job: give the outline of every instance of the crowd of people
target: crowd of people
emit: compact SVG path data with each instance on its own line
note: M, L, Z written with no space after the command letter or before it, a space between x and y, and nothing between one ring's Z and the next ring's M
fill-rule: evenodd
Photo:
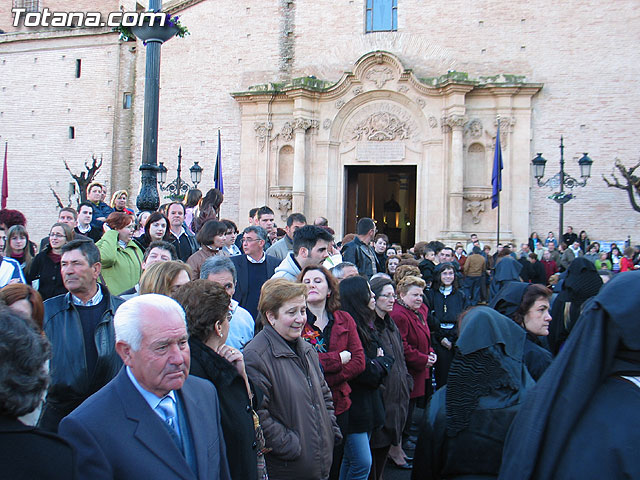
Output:
M233 221L219 218L223 195L216 189L189 192L184 201L165 204L156 212L133 213L125 190L114 191L109 206L103 184L91 183L79 208L63 208L39 247L29 239L26 218L18 210L0 210L0 410L0 437L3 469L12 478L140 478L316 480L382 479L387 464L412 471L412 479L467 478L640 478L640 463L631 447L639 442L637 408L640 403L640 332L635 321L640 272L640 248L612 246L607 253L583 231L576 235L570 226L558 241L551 231L543 241L535 232L518 248L512 244L484 245L474 233L467 243L418 242L406 252L377 229L374 219L360 218L355 231L338 241L326 218L320 217L310 224L301 212L289 215L283 228L277 228L274 212L267 206L252 209L242 233ZM625 412L617 422L608 415L611 408Z

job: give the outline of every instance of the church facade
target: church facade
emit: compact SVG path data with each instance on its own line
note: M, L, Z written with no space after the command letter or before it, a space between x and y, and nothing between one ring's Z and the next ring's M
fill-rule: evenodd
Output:
M308 218L325 215L339 235L352 231L359 216L371 216L392 239L408 246L419 240L459 241L476 232L483 241L496 241L497 211L491 208L491 175L498 124L504 165L500 215L500 240L525 241L532 230L558 232L558 206L547 197L556 190L538 187L531 171L531 159L540 151L548 159L546 179L559 171L560 135L564 135L566 171L575 178L580 176L577 160L586 151L594 161L591 179L565 207L565 224L588 231L592 239L639 234L640 223L622 191L606 187L601 175L610 173L616 157L629 165L637 163L638 97L640 61L632 33L640 24L640 19L624 13L633 10L631 0L588 7L581 2L550 3L545 7L502 1L469 5L466 1L352 0L347 2L283 0L273 2L184 0L166 2L163 8L180 16L192 35L171 40L162 46L158 156L174 177L178 150L182 146L184 173L194 160L205 168L202 189L211 187L219 129L221 133L225 195L222 214L244 226L249 207L271 205L280 225L290 212L304 212ZM23 30L0 35L0 69L9 60L15 70L4 69L7 96L23 82L38 84L32 57L38 57L37 68L51 71L49 94L85 84L68 108L82 110L85 123L74 142L51 138L42 154L51 166L51 174L33 186L45 192L52 179L63 186L70 180L60 158L77 170L92 152L104 158L100 176L113 190L126 187L134 198L139 188L144 96L145 46L140 42L122 42L109 30L34 32ZM31 109L38 118L46 117L44 93L36 88L11 111L11 124L0 133L12 145L12 136L22 139L11 159L35 166L24 132ZM71 58L83 58L84 77L77 83L59 80L52 59L66 51ZM32 127L39 138L61 119L51 115ZM145 5L115 1L108 8L143 9ZM35 216L54 209L28 205ZM125 110L125 94L132 100ZM588 33L578 26L589 25Z

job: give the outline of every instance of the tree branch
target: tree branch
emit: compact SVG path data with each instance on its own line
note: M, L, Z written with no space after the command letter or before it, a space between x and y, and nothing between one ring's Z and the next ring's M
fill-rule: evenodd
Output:
M634 175L635 170L640 167L640 161L632 167L628 168L625 167L620 160L616 159L615 166L611 173L612 181L611 181L603 175L603 179L608 187L614 187L625 191L628 193L630 204L635 211L640 212L640 206L634 195L637 194L640 196L640 178ZM619 171L626 184L620 182L615 173L615 168Z

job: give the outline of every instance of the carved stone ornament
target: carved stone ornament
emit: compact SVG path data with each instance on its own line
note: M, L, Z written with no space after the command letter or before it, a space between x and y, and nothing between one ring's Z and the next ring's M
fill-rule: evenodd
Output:
M473 201L468 201L466 208L466 212L470 212L471 214L473 223L476 224L480 223L480 214L485 211L485 207L483 201L471 200Z
M354 96L356 96L362 93L362 87L358 87L354 88L352 92L353 92Z
M407 93L409 91L409 87L405 85L400 85L402 86L398 87L398 92L403 93Z
M330 128L332 123L333 122L329 119L325 119L323 122L323 128L326 130Z
M301 130L305 131L312 128L317 130L319 123L317 120L313 120L302 118L297 118L293 120L292 127L294 131L297 130Z
M254 122L254 129L256 133L256 136L259 142L260 150L263 151L270 131L273 127L272 122Z
M500 121L500 125L501 133L509 133L512 131L512 127L516 124L516 118L514 117L501 117L499 120ZM494 122L494 126L498 126L498 118L496 118ZM495 133L494 136L495 138Z
M436 117L432 116L431 115L428 119L428 121L430 128L437 128L438 124L438 121Z
M335 104L338 109L342 108L345 104L345 101L342 99L338 99Z
M420 98L416 98L416 103L421 107L419 108L424 108L426 105L426 103L424 99Z
M352 139L359 141L365 140L372 141L383 141L404 140L409 138L411 132L408 124L402 121L394 114L387 112L378 112L371 115L365 120L356 126L353 131Z
M378 89L382 89L386 83L394 78L391 68L387 67L374 67L369 69L365 75L365 78L372 81Z
M286 221L292 209L292 200L293 196L289 188L275 188L270 192L270 197L275 198L277 201L276 209L277 208L281 215L281 220Z
M293 128L290 122L285 122L281 130L280 135L283 140L287 142L291 141L293 134Z
M465 116L459 115L449 115L451 116L447 116L445 121L446 125L453 129L458 128L463 128L466 121L467 120Z
M474 138L482 137L483 129L482 122L478 119L474 119L466 124L465 131L468 135Z
M478 193L464 193L464 199L467 200L467 204L465 210L471 214L473 223L476 224L480 223L480 217L481 213L485 212L485 208L484 201L492 197L486 194Z

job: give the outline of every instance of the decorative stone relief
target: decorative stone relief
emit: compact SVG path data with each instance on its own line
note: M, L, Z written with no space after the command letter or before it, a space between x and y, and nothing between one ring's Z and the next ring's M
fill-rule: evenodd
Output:
M273 127L272 122L254 122L254 129L260 146L260 150L263 151L270 131Z
M391 68L387 67L374 67L369 69L365 75L365 78L373 82L378 89L382 89L386 83L394 78Z
M438 124L438 121L436 117L434 116L430 116L428 119L429 126L432 128L437 128Z
M338 109L342 108L345 104L345 101L341 99L338 99L335 104Z
M320 123L316 120L312 120L303 118L297 118L293 120L292 127L293 131L297 130L301 130L305 131L311 129L317 129Z
M400 120L396 115L386 112L379 112L373 114L354 128L352 139L359 141L365 140L372 141L380 141L403 140L408 139L410 135L410 128L407 123Z
M419 108L424 108L426 105L426 103L424 99L418 97L415 101L421 107Z
M478 119L474 119L467 123L465 127L465 133L473 138L477 138L482 136L483 130L482 122Z
M323 128L326 130L330 128L332 123L333 122L329 119L325 119L323 122Z
M421 129L413 116L406 108L394 102L382 101L377 101L368 104L357 110L344 127L342 138L343 143L366 141L372 141L376 142L392 140L396 141L409 140L416 142L420 141L419 136L415 134Z
M464 193L464 199L468 201L465 210L465 211L471 214L473 223L477 224L481 222L480 216L485 210L485 206L484 201L492 197L491 196L475 193Z
M358 87L354 88L352 92L353 92L354 96L356 96L362 93L362 87Z
M398 87L398 92L403 93L405 93L409 91L409 87L405 85L400 85L402 86Z
M281 215L281 220L286 221L292 209L292 194L290 188L276 188L271 188L270 197L275 198L277 203L276 206Z
M467 119L465 116L461 115L451 115L446 117L445 121L446 125L453 129L456 128L463 128L465 123L466 123Z
M501 117L500 120L500 125L501 133L511 133L512 129L512 128L516 123L516 118L514 117ZM498 118L496 118L494 122L494 127L495 125L497 129L498 123Z
M287 142L291 141L293 134L293 128L290 122L285 122L281 130L280 135L283 140Z

